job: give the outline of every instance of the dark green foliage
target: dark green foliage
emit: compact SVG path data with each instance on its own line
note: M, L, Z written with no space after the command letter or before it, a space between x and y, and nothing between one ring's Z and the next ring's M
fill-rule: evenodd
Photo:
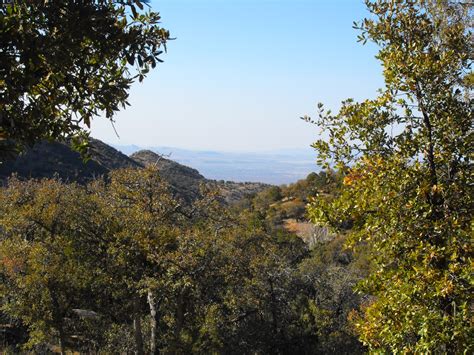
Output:
M160 57L170 33L159 26L160 15L156 12L145 10L141 1L114 2L110 1L32 1L15 1L10 4L0 6L0 98L0 153L4 153L9 146L30 146L43 139L52 140L73 137L73 147L84 153L86 146L84 126L90 127L92 119L103 112L106 118L112 120L115 112L126 106L130 86L137 79L141 82L145 75L161 61Z
M311 256L303 261L299 267L301 275L306 282L307 291L312 296L308 298L310 305L307 316L311 327L318 336L318 341L315 345L316 352L324 354L351 354L364 353L365 349L358 340L352 325L348 320L364 300L364 296L356 293L354 287L367 273L368 267L367 257L362 250L356 255L344 247L346 238L341 235L328 242L321 242L314 246L311 252Z
M372 16L353 26L361 31L360 41L371 40L380 47L377 57L383 66L385 86L377 98L360 102L345 100L338 114L333 114L320 104L316 121L326 132L327 139L319 139L315 144L321 164L327 166L334 162L346 175L336 196L319 196L308 209L313 222L330 226L336 230L348 229L349 242L356 246L361 243L368 248L373 267L368 278L359 286L359 290L371 296L359 313L354 314L353 321L362 341L375 353L470 353L474 349L472 315L473 296L472 277L472 234L474 201L472 173L473 119L472 80L472 3L437 1L365 1Z

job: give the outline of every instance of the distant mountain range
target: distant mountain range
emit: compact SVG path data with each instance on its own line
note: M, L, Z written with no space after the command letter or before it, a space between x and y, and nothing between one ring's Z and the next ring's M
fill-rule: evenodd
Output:
M89 145L89 152L90 158L86 163L77 152L73 151L67 143L54 142L50 143L45 142L37 144L32 148L15 159L0 164L0 181L4 181L15 172L20 178L48 178L57 177L65 181L73 182L86 183L99 176L105 176L112 170L125 167L140 168L153 163L159 168L161 176L170 184L172 190L180 197L190 202L199 195L201 185L219 189L222 197L226 202L231 203L239 200L245 196L253 194L265 189L268 185L261 183L224 182L207 179L202 175L197 170L181 164L148 150L142 150L127 156L114 148L96 139L91 139Z
M303 149L294 149L280 150L272 152L244 153L191 150L163 146L151 147L142 147L135 145L112 145L127 156L145 148L180 163L196 169L208 179L219 180L228 180L240 182L252 181L278 185L292 183L307 176L311 172L318 171L315 152L311 148Z

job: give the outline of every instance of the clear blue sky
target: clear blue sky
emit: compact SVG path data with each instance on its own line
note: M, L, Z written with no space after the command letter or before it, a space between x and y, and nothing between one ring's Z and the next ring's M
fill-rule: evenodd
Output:
M356 42L357 31L352 28L352 22L368 16L362 0L156 0L151 2L151 7L162 14L162 24L177 39L170 42L163 63L141 83L133 84L129 101L132 106L116 115L116 127L121 138L116 137L110 124L104 120L98 119L93 123L92 136L114 144L134 144L142 146L169 146L193 149L229 151L265 151L290 148L306 148L315 140L318 130L313 126L298 119L301 115L314 113L316 102L322 102L336 110L341 100L350 97L361 99L373 97L383 83L380 66L374 57L377 49L370 45L362 45Z

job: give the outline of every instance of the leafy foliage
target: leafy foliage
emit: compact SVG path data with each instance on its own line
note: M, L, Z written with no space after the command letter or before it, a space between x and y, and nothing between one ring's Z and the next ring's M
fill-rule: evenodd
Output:
M325 246L310 252L302 240L287 232L270 227L265 215L248 209L227 211L214 192L203 190L201 198L190 204L175 199L154 165L143 169L129 168L113 171L108 182L98 180L86 186L63 183L57 180L24 181L12 178L0 194L0 277L3 282L0 288L0 311L28 328L28 338L17 345L21 349L30 349L40 352L59 344L62 351L71 350L86 352L189 353L317 353L322 352L352 353L363 351L355 336L348 331L346 317L360 301L350 288L359 277L358 273L337 262L328 274L324 270L328 261L322 257ZM342 253L337 246L334 255Z
M103 276L99 269L95 268L95 261L101 257L100 248L96 248L101 236L100 219L96 205L75 185L65 185L56 181L30 182L23 182L13 179L10 183L9 189L2 192L0 199L2 236L0 246L0 272L5 282L1 286L1 294L6 297L2 307L6 313L23 321L30 328L30 339L27 346L32 346L57 336L61 347L65 347L66 318L73 316L73 308L87 307L87 290L93 287Z
M361 339L372 351L413 352L438 352L459 353L472 351L472 281L470 277L472 256L472 177L470 163L472 156L472 101L465 79L470 70L472 49L469 11L462 4L430 1L366 1L373 17L354 25L362 31L360 41L372 40L382 48L377 56L383 65L386 86L378 98L357 103L350 99L343 102L341 110L335 116L319 104L319 117L315 120L328 134L328 140L319 140L314 144L321 162L327 166L334 164L346 173L343 186L335 199L322 196L314 200L309 210L312 220L341 230L344 221L351 221L350 239L353 245L364 241L372 250L373 272L359 288L373 296L354 322Z
M135 79L142 81L151 68L155 67L169 37L169 32L159 26L160 15L152 11L145 11L143 1L105 1L61 2L47 1L25 2L16 1L0 8L0 40L2 44L0 51L0 152L6 152L8 147L30 145L44 139L55 140L73 136L76 149L82 151L86 149L83 126L90 127L92 119L101 113L111 120L120 106L126 108L129 88Z

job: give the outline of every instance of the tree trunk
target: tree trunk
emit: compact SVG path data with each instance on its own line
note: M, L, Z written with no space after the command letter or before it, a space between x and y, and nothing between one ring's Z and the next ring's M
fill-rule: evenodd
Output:
M153 355L157 354L156 345L157 330L156 307L156 300L151 290L149 290L148 293L147 297L150 309L150 317L151 315L150 324L150 354Z
M65 355L66 354L65 345L65 337L62 324L58 327L59 339L60 353L61 355Z
M422 94L422 90L419 84L417 83L415 94L418 102L418 105L423 117L423 122L425 126L427 133L428 145L426 149L425 155L428 162L429 169L430 173L431 186L437 185L437 171L434 154L433 129L429 115L425 107Z
M140 310L139 299L137 296L134 301L134 318L133 322L134 330L135 343L136 347L136 352L134 352L138 355L144 355L143 340L141 325L140 314Z
M54 326L58 332L59 336L59 340L60 352L61 355L66 355L66 350L65 337L63 325L63 317L58 300L52 286L48 287L51 296L51 300L53 307L52 312L53 320L55 325Z

